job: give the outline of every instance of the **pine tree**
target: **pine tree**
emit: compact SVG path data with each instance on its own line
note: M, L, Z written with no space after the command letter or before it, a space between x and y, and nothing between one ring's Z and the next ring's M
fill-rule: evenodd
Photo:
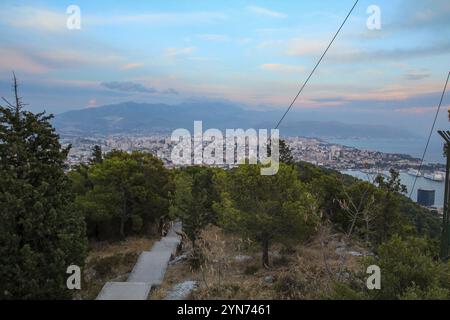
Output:
M401 232L401 227L404 223L400 210L400 202L397 194L406 193L407 189L405 185L401 184L400 175L398 171L391 169L390 172L390 177L387 179L380 175L375 178L375 182L382 192L383 192L380 204L380 212L377 216L374 222L376 230L376 239L378 243L382 243L388 240L393 235Z
M182 170L175 178L175 190L170 209L171 216L176 219L180 219L183 224L183 230L191 241L193 249L196 249L196 242L200 237L201 231L209 224L217 223L217 216L213 209L213 202L219 200L219 196L213 185L214 170L209 168L192 167Z
M14 104L3 98L7 105L0 108L0 299L43 299L70 298L70 292L66 287L67 267L73 264L82 267L86 245L84 221L82 216L73 210L73 199L70 189L70 183L64 172L65 162L69 148L62 148L57 135L49 122L52 116L47 116L43 113L34 114L23 109L24 105L19 97L17 81L14 75L13 86L15 100Z
M285 140L280 139L279 142L279 148L280 162L290 165L294 164L295 162L291 150L289 146L286 142Z
M172 184L170 172L164 168L162 161L149 153L135 151L130 154L123 151L113 150L105 155L103 160L88 167L79 167L76 172L71 172L70 176L75 186L74 190L77 194L76 202L77 206L84 214L87 222L88 236L98 239L110 239L118 236L123 239L130 234L130 226L134 233L151 231L152 228L161 217L168 214L169 200L169 194L172 189Z
M308 239L315 231L320 221L320 217L315 200L298 178L298 173L294 167L281 163L278 173L272 176L261 176L260 171L260 166L243 165L230 172L219 172L216 179L217 185L220 190L221 201L214 206L220 217L220 223L227 231L236 232L247 238L255 241L261 245L262 251L262 266L269 267L269 251L272 244L281 243L292 245L300 241Z
M90 163L91 164L102 163L103 159L103 155L102 151L101 146L97 145L95 145L92 150L92 155L89 161Z

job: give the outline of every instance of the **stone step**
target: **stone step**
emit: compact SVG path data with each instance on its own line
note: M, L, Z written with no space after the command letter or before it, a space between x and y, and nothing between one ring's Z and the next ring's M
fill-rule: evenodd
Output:
M147 283L151 285L160 285L163 279L172 253L170 249L162 249L158 250L149 252L143 252L140 256L127 281L130 282L142 282Z
M151 285L149 283L139 282L107 282L104 286L99 294L96 299L99 300L146 300L151 289Z
M182 226L181 222L175 222L172 227L169 231L167 235L169 237L173 237L177 236L178 238L177 232L181 232L182 230Z
M107 282L98 296L96 300L146 300L152 287L162 284L167 267L172 255L174 255L181 242L181 237L175 232L180 232L182 228L181 223L176 222L169 231L167 236L156 242L149 253L146 251L142 252L127 281L128 282Z
M181 242L181 239L177 237L165 237L159 241L154 244L151 250L152 252L154 251L169 250L172 256L176 253L177 249Z

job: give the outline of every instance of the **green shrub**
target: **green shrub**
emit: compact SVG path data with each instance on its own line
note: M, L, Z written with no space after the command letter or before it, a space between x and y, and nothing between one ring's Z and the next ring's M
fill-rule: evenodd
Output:
M141 216L137 215L132 215L131 219L132 229L133 232L137 233L141 231L143 226L143 220Z
M256 274L257 271L258 273L259 267L258 265L250 265L246 267L243 273L246 275L252 275Z
M367 296L364 291L359 288L355 289L350 283L340 282L337 281L332 284L332 288L330 294L328 294L325 298L333 300L360 300L367 299Z
M100 277L104 278L113 273L113 269L122 262L123 258L123 254L115 254L117 255L110 256L96 260L93 264L93 268L97 275Z
M273 259L273 266L276 267L283 267L288 265L290 261L290 259L285 255L283 255L279 258Z
M292 300L296 300L305 299L303 294L306 289L307 285L304 279L298 277L294 274L289 274L283 276L279 278L274 287L278 295L277 298L282 299Z
M206 257L204 253L200 248L196 247L192 252L188 260L191 268L194 270L198 270L205 263L206 259Z

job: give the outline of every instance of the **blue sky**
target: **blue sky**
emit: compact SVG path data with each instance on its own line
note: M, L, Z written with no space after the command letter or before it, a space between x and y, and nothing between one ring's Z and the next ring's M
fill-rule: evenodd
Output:
M286 108L353 4L354 0L288 1L204 1L13 1L3 0L0 5L0 95L10 97L11 70L15 71L21 83L24 97L34 111L46 110L53 113L125 101L137 101L175 103L191 98L224 99L241 103L250 108L282 110ZM425 132L429 129L446 75L450 69L450 2L446 0L360 0L359 4L294 109L311 118L328 119L359 123L369 123L416 128ZM381 8L382 30L367 30L367 7L374 4ZM81 8L81 30L66 29L67 7L73 4ZM442 111L438 125L445 125L446 115ZM445 107L450 106L450 97L446 98Z

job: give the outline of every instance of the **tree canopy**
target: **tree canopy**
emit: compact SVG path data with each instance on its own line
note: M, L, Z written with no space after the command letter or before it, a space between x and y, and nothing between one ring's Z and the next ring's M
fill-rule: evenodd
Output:
M23 109L23 105L17 91L17 84L14 78L15 103L0 107L0 267L0 298L13 299L43 299L70 298L70 292L66 287L67 267L73 264L83 266L86 246L84 219L82 215L74 209L70 182L64 172L66 159L69 148L62 148L57 135L49 122L51 118L43 113L34 114Z
M82 166L70 174L78 193L76 200L78 207L85 215L88 226L88 235L98 239L123 238L128 234L148 231L158 223L160 217L168 214L169 204L169 196L173 188L172 177L161 161L149 153L140 152L136 151L130 154L126 152L116 150L107 154L101 161L97 161L88 167Z
M285 164L281 164L278 173L272 176L261 176L259 166L241 166L229 173L220 172L217 176L217 182L220 191L221 201L215 207L221 214L221 223L226 229L236 231L247 237L256 241L262 246L263 251L262 262L264 266L269 266L269 247L274 242L290 243L306 239L313 233L320 220L320 215L317 209L317 205L313 197L307 190L305 185L299 181L296 168Z

